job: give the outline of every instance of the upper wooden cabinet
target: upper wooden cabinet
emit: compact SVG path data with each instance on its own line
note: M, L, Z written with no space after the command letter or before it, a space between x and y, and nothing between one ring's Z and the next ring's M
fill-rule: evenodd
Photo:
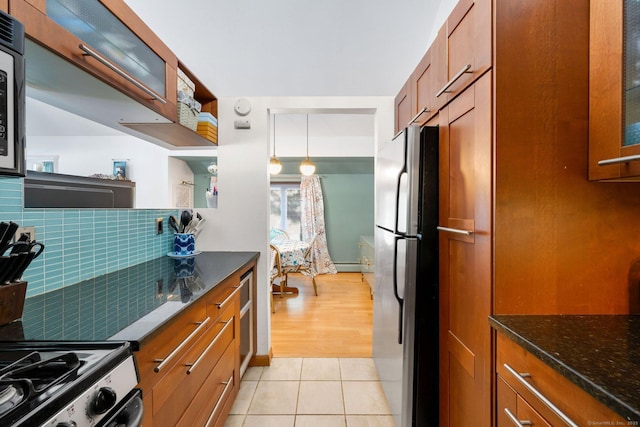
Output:
M492 31L491 0L461 0L454 9L446 22L441 28L436 38L399 93L396 98L396 107L395 126L397 131L412 123L423 124L436 114L440 109L492 67Z
M437 37L432 44L410 77L413 87L412 107L413 119L414 122L421 125L425 123L444 105L445 97L436 97L437 90L443 86L446 82L446 55L445 32L444 26L439 32Z
M27 83L32 88L31 95L37 98L42 94L43 101L104 124L141 137L148 136L177 146L210 145L212 143L192 130L178 123L178 71L179 67L196 84L195 99L203 105L203 111L217 113L216 97L191 73L179 62L176 56L122 0L99 0L68 5L57 0L9 0L9 13L24 24L28 42L25 56L27 60ZM100 104L113 104L108 111L100 111ZM80 70L92 78L85 77L72 78ZM118 91L120 95L109 94L109 87ZM53 66L62 68L66 66L63 71L51 71ZM48 100L46 93L56 93ZM74 102L64 97L75 97Z
M491 67L492 63L492 13L491 0L460 0L448 18L446 24L446 81L442 86L436 89L436 97L444 98L443 103L455 97Z
M394 102L395 118L394 129L396 133L405 128L409 122L413 112L411 103L412 93L411 86L412 84L410 79L404 85L396 97Z
M612 2L605 0L592 0L590 11L590 62L589 167L589 180L640 180L640 69L638 65L640 58L640 51L637 47L640 42L640 34L637 30L640 25L640 7L637 2L620 0Z

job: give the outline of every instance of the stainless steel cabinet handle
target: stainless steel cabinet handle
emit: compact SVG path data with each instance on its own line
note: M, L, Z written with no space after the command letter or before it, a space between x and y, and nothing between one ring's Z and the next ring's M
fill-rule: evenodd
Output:
M234 286L235 290L226 298L221 302L219 303L214 303L219 309L223 306L230 300L232 299L239 290L241 286Z
M533 425L532 421L526 420L519 420L508 408L504 408L504 411L507 416L515 425L519 427L523 427L529 425Z
M205 349L196 360L196 361L191 364L185 364L190 367L186 372L187 375L191 374L192 372L197 366L210 349L214 346L219 339L224 333L227 328L228 327L233 324L233 317L225 322L221 322L225 324L225 325L218 333L208 346Z
M627 156L621 157L602 160L601 159L598 163L599 166L604 166L614 164L622 163L626 163L640 160L640 155L630 155L632 156Z
M228 380L227 382L223 382L222 384L225 384L225 387L214 408L212 412L205 425L205 427L209 427L215 416L218 412L219 407L220 405L223 401L227 393L229 388L233 385L233 374Z
M465 230L453 228L439 226L438 225L437 230L445 232L449 232L453 233L466 235L469 236L473 234L473 231L469 230Z
M547 398L539 391L535 387L524 379L531 376L527 373L519 373L511 367L506 363L503 366L514 376L516 380L539 399L553 412L567 424L573 427L578 427L578 425L574 422L565 414L559 409Z
M206 326L210 320L210 317L207 317L203 322L195 323L200 325L187 337L164 359L155 359L154 362L160 364L154 368L154 372L158 373L166 364L180 352L193 337L200 333L200 331L206 328Z
M416 122L417 119L423 114L430 111L427 107L424 107L409 121L407 125L410 125Z
M133 77L121 69L106 58L101 55L88 47L80 43L79 48L85 53L82 55L87 55L92 57L119 75L124 78L149 95L150 95L152 100L156 100L164 104L168 102L161 96Z
M470 70L471 66L471 64L467 64L450 80L446 83L444 87L436 94L436 98L440 96L447 91L447 89L455 83L459 78Z

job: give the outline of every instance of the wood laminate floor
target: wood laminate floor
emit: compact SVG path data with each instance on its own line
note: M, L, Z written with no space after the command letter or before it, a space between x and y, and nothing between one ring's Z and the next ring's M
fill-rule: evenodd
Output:
M314 295L311 279L299 274L289 275L289 285L299 289L299 294L274 295L275 311L272 315L271 336L274 357L352 357L359 358L372 356L372 337L373 305L368 284L362 280L360 273L340 273L333 275L328 274L317 276L318 297Z

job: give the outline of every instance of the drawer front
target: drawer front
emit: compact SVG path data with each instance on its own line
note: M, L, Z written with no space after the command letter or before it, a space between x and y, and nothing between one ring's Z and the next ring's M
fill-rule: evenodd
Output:
M222 313L230 307L234 306L237 301L239 304L239 293L241 289L239 285L239 281L234 281L227 284L220 289L216 289L210 296L207 296L207 315L214 320L218 318Z
M492 33L491 0L461 0L452 12L447 22L447 38L446 42L447 62L446 70L447 82L436 94L438 98L443 98L447 101L453 98L471 84L491 67L492 59Z
M207 379L205 383L177 425L186 427L199 426L222 426L230 409L238 389L237 378L237 374L234 369L234 345L228 347L218 363Z
M222 318L209 328L184 354L179 361L163 379L152 390L153 397L152 410L155 425L174 425L197 394L216 365L220 362L224 352L229 348L234 349L230 345L234 339L235 333L235 320L233 306L220 317ZM230 360L233 364L233 355Z
M190 308L172 320L162 331L159 335L154 337L148 342L142 342L140 351L135 353L136 360L140 376L140 387L144 394L150 391L153 387L177 362L179 354L173 352L180 346L187 347L193 344L198 335L196 331L207 318L206 306L203 302L194 302ZM169 361L162 365L160 371L156 371L160 364L159 360L165 360L170 357ZM205 325L201 330L209 326ZM212 323L210 319L207 323Z
M501 334L497 334L497 363L496 372L546 420L553 426L567 426L572 425L557 413L560 411L576 425L587 425L591 422L614 421L626 422L617 414L598 401L543 362ZM529 374L523 380L544 396L558 411L552 409L517 378L518 374Z
M517 394L498 374L497 379L496 394L497 392L497 411L496 415L497 423L497 427L513 427L513 422L506 413L517 414Z
M517 396L517 418L520 423L525 425L529 425L533 427L551 427L551 425L534 409L520 396Z

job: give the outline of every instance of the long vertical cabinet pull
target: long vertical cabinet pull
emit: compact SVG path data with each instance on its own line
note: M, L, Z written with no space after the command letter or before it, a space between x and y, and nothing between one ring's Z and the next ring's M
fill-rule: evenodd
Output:
M530 426L534 424L531 421L527 420L519 420L508 408L504 408L504 411L508 418L518 427Z
M205 427L209 427L210 426L218 411L220 405L224 400L229 388L233 385L233 375L225 382L221 383L226 385L214 408L206 423L205 422Z
M578 425L574 422L565 414L559 409L547 398L539 391L535 387L524 379L531 376L527 373L519 373L506 363L502 366L513 375L515 379L540 400L553 412L567 424L572 427L578 427Z

